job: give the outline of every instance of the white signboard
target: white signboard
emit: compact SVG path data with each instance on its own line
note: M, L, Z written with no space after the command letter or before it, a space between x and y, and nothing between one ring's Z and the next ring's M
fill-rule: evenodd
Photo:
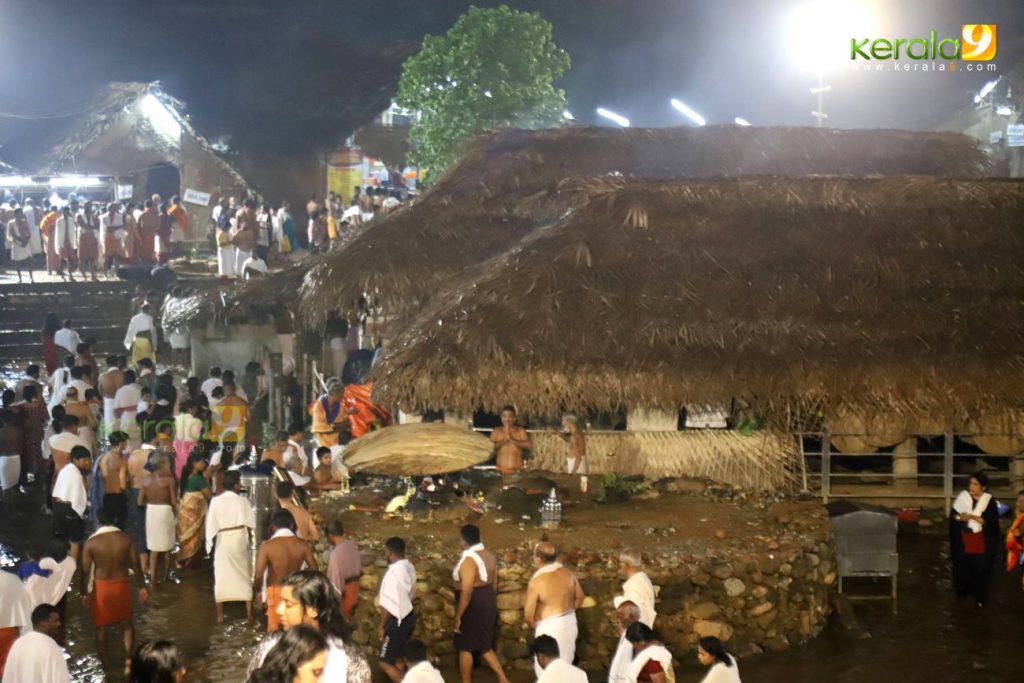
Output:
M1006 135L1007 146L1012 147L1024 147L1024 124L1013 124L1007 126Z
M208 206L211 199L211 194L201 192L191 189L186 189L183 196L183 200L186 202L203 206Z
M1002 131L1000 130L990 132L990 144L995 144L999 142L1002 138Z
M122 185L118 184L116 187L117 200L127 200L132 198L134 190L132 184Z

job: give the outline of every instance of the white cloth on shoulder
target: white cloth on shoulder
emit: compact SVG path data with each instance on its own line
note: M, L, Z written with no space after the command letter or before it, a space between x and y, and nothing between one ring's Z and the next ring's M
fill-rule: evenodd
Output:
M537 683L588 683L588 678L585 672L561 658L560 658L549 663L547 667L541 671L538 677Z
M42 633L32 631L23 635L15 641L9 652L1 683L69 683L70 677L63 651L52 638Z
M441 673L428 661L422 661L411 667L406 673L402 680L402 683L445 683Z
M962 491L957 497L953 505L953 509L958 513L963 514L970 514L981 517L992 499L991 493L983 493L976 502L968 491ZM982 531L983 525L971 519L967 524L972 533L978 533Z
M630 683L629 673L634 653L632 644L627 640L624 634L620 638L609 669L608 678L608 683Z
M537 622L535 626L535 637L546 635L553 637L558 642L560 659L571 664L575 658L576 641L578 636L578 624L575 612L571 610L562 614L545 618ZM552 573L564 567L560 562L552 562L537 569L531 578L531 582L540 576ZM535 658L534 663L535 674L540 678L543 672Z
M655 610L655 593L653 584L645 572L638 572L623 583L623 597L637 605L641 613L641 621L650 628L654 628L654 624L657 614Z
M51 571L50 575L46 577L35 574L29 576L25 583L25 587L28 592L31 604L33 609L41 604L47 604L56 605L66 594L76 571L77 564L75 559L69 555L59 563L51 557L43 557L39 562L40 569Z
M15 574L0 570L0 628L19 628L22 635L32 629L31 618L32 607L29 595L24 586Z
M636 654L631 664L629 672L629 681L637 681L639 675L648 662L655 661L661 665L666 675L667 683L675 683L674 672L672 666L672 655L664 646L658 645L649 645L647 648Z
M732 655L728 655L732 665L728 666L721 662L716 663L709 671L701 683L742 683L740 677L736 660Z
M478 552L485 549L484 543L478 543L465 550L458 561L453 570L452 576L454 581L458 582L460 579L460 570L462 565L467 558L472 559L477 565L480 581L487 584L489 578L486 566L483 560L479 555Z
M416 572L412 563L406 559L401 559L391 564L382 580L379 592L380 606L396 618L399 625L413 610L412 602L415 596L416 586Z

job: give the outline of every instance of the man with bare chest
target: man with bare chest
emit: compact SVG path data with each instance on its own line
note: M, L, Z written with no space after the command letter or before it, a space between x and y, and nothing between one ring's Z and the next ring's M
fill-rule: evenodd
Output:
M501 412L501 426L494 429L490 437L496 451L496 463L499 470L503 473L513 473L525 469L523 450L532 450L533 446L531 439L525 429L517 424L517 417L515 408L509 405L504 407Z
M277 607L281 600L281 584L289 575L305 567L314 570L319 568L310 545L296 535L296 521L289 511L281 509L273 514L271 525L273 530L273 536L260 546L256 560L255 577L255 594L260 595L262 587L265 581L265 602L267 610L268 632L276 631L280 624L280 618L277 612Z
M565 431L555 433L568 444L569 454L567 461L567 472L572 475L587 475L586 450L586 439L579 425L579 417L573 413L566 413L562 419L562 424Z
M580 608L585 597L581 587L574 574L557 561L557 550L551 543L543 542L535 546L534 561L537 568L528 586L524 606L524 618L528 625L534 629L536 637L547 635L555 638L558 643L559 657L571 665L575 656L578 627L575 610ZM544 671L535 660L535 672L539 678Z
M144 603L148 597L144 576L132 537L116 526L111 511L105 507L97 514L101 527L84 543L81 570L79 574L80 588L85 605L91 608L92 622L96 630L97 649L103 664L107 665L107 627L120 625L124 643L126 668L130 660L133 649L134 634L131 574L137 582L139 603ZM92 590L88 589L90 574L93 578Z
M127 436L124 432L116 431L108 435L112 449L100 456L97 467L99 473L103 480L104 492L101 509L107 509L112 515L112 524L122 530L126 529L128 509L127 491L128 487L128 477L127 462L124 457L124 453L127 443Z
M155 452L149 460L154 471L144 478L138 502L139 506L145 506L145 523L147 547L150 555L149 568L151 586L156 586L160 560L164 559L163 581L168 580L171 561L171 554L175 546L176 526L176 513L178 502L177 488L167 455L161 452Z
M116 355L106 357L107 368L97 377L97 387L103 399L104 409L104 422L107 433L116 428L117 417L114 408L117 391L124 385L124 373L118 366L118 359Z

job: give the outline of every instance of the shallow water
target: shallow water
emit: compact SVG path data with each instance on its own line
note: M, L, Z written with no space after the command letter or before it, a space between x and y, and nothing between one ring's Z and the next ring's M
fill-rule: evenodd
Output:
M998 571L989 603L979 610L971 601L957 601L952 593L943 533L937 529L925 533L915 527L900 530L901 565L899 611L894 617L889 601L856 602L857 619L872 636L864 640L833 622L819 638L786 651L744 658L740 663L743 680L770 683L817 681L860 683L868 681L948 681L969 679L973 683L1022 681L1020 643L1024 642L1024 619L1019 618L1024 604L1018 576ZM214 625L211 572L207 568L179 573L180 583L155 589L148 604L137 612L137 639L170 638L182 646L188 661L190 683L234 683L242 681L251 649L260 637L260 628L244 625L241 605L229 606L226 625ZM104 678L94 651L93 635L86 611L75 598L69 604L73 681L94 683L121 680L117 674ZM9 548L27 533L46 533L49 518L35 513L25 524L3 524L2 535L8 546L0 546L0 564L10 565L16 556ZM679 681L699 681L703 672L695 662L687 661L676 674ZM478 670L476 680L491 681L490 675ZM454 672L445 672L446 681L458 680ZM533 680L532 675L513 676L513 680Z

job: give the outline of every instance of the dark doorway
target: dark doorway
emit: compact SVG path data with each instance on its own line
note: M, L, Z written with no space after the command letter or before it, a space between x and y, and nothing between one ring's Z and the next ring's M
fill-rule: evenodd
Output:
M180 195L180 174L178 168L168 163L154 167L150 170L147 178L145 200L158 193L164 202L168 202L172 196Z

